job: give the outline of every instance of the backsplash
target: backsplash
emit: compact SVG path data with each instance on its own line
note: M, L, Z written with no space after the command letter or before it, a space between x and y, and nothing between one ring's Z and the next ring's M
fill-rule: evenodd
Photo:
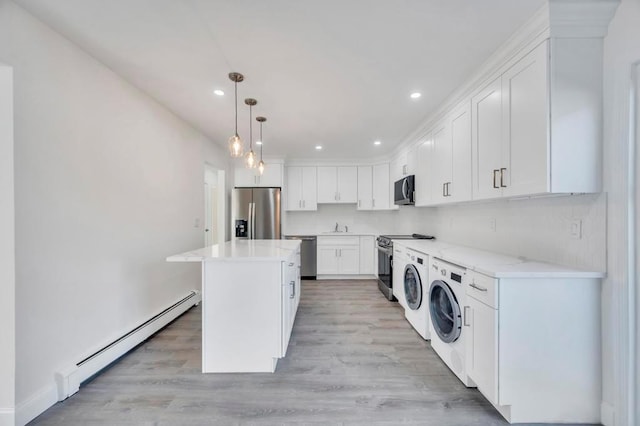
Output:
M337 221L342 231L346 224L351 232L408 234L416 232L435 235L439 240L486 250L579 268L606 271L606 194L588 194L586 195L560 196L515 200L501 200L428 208L405 206L395 211L357 211L354 205L320 205L316 212L287 212L284 227L284 234L320 233L333 230ZM572 222L581 221L581 237L577 238L571 235Z

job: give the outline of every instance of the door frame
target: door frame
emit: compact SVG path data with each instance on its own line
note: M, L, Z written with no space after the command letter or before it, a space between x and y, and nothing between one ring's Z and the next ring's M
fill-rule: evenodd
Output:
M13 68L0 63L0 196L4 202L0 206L0 234L4 236L0 241L0 424L15 424L15 410L16 344L15 333L16 329L15 266L15 198L14 181L15 177L14 162L14 129L13 82Z
M225 170L219 168L205 161L204 166L204 175L206 176L207 171L214 173L216 176L216 215L217 241L213 244L223 244L227 239L226 234L227 230L226 221L226 203L227 199L226 194L226 177ZM206 199L203 201L205 218L204 222L207 223ZM207 183L205 176L205 184Z

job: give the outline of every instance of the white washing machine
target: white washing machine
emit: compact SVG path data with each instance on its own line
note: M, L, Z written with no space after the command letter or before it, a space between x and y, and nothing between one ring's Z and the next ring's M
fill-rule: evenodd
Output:
M465 339L466 339L464 323L466 292L466 269L433 257L430 268L431 280L428 298L430 317L429 325L431 337L431 345L435 351L455 375L468 387L476 387L470 379L467 374L465 358L466 352Z
M403 277L403 293L405 305L405 316L408 321L419 334L426 340L430 340L428 297L429 288L428 267L428 256L405 247L407 260L404 270Z

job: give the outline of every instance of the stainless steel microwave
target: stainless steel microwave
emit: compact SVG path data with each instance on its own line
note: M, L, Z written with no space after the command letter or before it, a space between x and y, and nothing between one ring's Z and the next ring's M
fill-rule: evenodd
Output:
M399 205L415 205L415 175L409 175L395 182L394 187L394 204Z

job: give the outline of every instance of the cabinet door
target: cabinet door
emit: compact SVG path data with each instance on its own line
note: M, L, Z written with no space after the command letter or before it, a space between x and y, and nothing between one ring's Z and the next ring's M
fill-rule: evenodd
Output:
M338 203L357 203L358 195L358 190L357 167L353 166L347 167L337 167L337 181Z
M385 164L374 165L372 171L372 208L375 210L387 210L390 206L390 186L389 163L383 163Z
M362 274L373 275L376 273L375 266L375 256L376 252L375 243L375 238L372 236L360 236L359 260L360 258L359 273Z
M405 175L412 175L416 173L417 160L417 156L418 144L414 144L408 151L406 155L405 170L404 169Z
M373 170L372 166L359 166L357 179L358 185L358 195L357 210L373 210Z
M404 167L406 163L406 154L401 153L391 160L390 165L390 179L392 183L400 179L404 176Z
M471 166L471 114L470 103L467 102L452 113L450 130L451 132L451 152L452 156L451 177L451 183L447 186L448 201L464 201L471 200Z
M281 287L281 328L280 332L281 340L280 338L281 346L281 357L287 356L286 354L291 335L292 317L292 303L291 294L292 290L285 273L285 279Z
M265 164L264 172L262 176L258 176L258 186L263 187L282 187L282 165L277 163L273 164ZM257 175L258 174L257 169L253 172Z
M467 326L467 355L466 360L469 377L475 382L478 388L488 400L494 404L498 404L498 382L497 378L498 370L498 336L497 332L498 316L498 311L467 295L467 311L464 319Z
M472 165L473 199L483 199L500 197L502 193L499 184L499 174L501 166L502 146L502 109L501 78L499 77L477 95L472 98Z
M337 203L337 172L336 167L324 166L319 166L317 169L317 203Z
M287 203L287 210L291 211L302 210L302 203L303 181L303 167L287 167L287 183L286 187Z
M318 245L317 248L317 274L321 275L326 274L339 274L338 261L338 248L333 246L322 246Z
M301 167L302 171L301 175L302 177L301 196L302 206L302 210L317 210L317 171L316 167Z
M425 206L433 203L433 182L435 178L434 173L434 163L433 142L432 135L428 134L423 142L417 148L415 172L415 206Z
M548 91L548 61L547 44L543 43L502 75L503 123L504 146L500 180L504 195L513 196L546 192L550 191L549 172L549 131L547 123L549 122Z
M356 275L360 273L360 267L359 246L341 246L338 250L339 273L346 275Z
M432 189L432 195L434 203L441 203L447 200L447 184L450 182L452 161L451 148L451 142L449 128L449 122L446 121L439 124L433 131L433 152L434 156L433 167L433 173L434 177Z
M256 177L257 170L244 167L236 167L234 170L234 183L235 187L253 187L258 186L257 175Z

